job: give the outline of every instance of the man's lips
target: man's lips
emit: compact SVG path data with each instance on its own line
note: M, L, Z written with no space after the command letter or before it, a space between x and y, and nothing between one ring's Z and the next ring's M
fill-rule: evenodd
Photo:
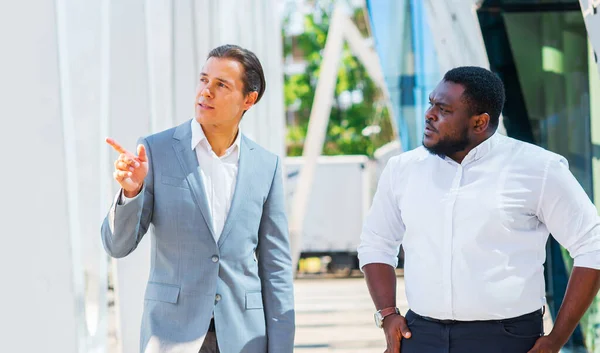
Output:
M203 103L198 103L198 106L203 109L208 109L206 110L214 109L214 107L208 105Z

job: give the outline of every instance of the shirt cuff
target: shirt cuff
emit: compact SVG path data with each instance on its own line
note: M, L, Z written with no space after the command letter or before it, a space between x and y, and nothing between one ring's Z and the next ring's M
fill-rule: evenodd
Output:
M579 267L590 268L600 270L600 250L596 250L588 253L582 254L574 258L574 267Z
M120 206L125 205L134 200L138 198L142 192L138 193L135 197L131 198L125 196L123 192L123 189L121 189L117 195L116 204Z
M386 264L391 266L395 269L398 264L398 256L391 256L388 254L380 252L368 252L364 253L358 253L359 262L359 266L362 272L364 266L373 263L379 263Z

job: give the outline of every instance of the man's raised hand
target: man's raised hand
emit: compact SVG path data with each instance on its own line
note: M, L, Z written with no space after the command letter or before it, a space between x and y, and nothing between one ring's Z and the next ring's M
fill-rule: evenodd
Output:
M129 152L125 149L112 138L106 138L106 142L115 150L121 154L115 162L115 170L113 174L115 180L119 183L123 190L124 196L131 198L136 196L142 189L144 180L148 172L149 166L144 144L137 145L137 156Z

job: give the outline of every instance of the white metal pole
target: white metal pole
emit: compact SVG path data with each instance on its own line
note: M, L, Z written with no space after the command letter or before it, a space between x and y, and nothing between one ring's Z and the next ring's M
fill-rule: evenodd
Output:
M317 164L317 159L321 154L326 135L337 77L343 46L344 10L338 2L334 9L323 54L323 60L320 67L320 74L311 111L306 139L304 144L303 155L304 163L299 172L297 185L294 193L290 218L290 233L291 247L294 269L297 265L301 250L303 225Z

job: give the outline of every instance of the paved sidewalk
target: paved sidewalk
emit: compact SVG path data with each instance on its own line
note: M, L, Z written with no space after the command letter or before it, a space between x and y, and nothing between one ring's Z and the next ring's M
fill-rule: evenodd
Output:
M295 348L295 353L382 353L385 349L385 340L382 331L375 327L373 317L374 307L371 301L364 278L347 278L343 279L327 278L304 278L295 280L296 318L297 326ZM118 353L115 331L114 305L109 308L111 326L109 333L109 353ZM404 314L408 309L404 292L404 277L397 277L397 305ZM550 315L546 314L544 323L548 334L552 326Z
M297 324L295 353L383 353L386 347L383 332L375 326L373 318L374 307L371 301L364 278L336 279L314 278L316 279L299 279L295 281L296 303L296 320ZM408 310L404 289L404 277L397 277L397 304L403 314ZM546 333L550 332L552 325L550 315L546 313L544 323Z
M382 353L385 349L385 339L381 330L375 327L373 318L374 308L370 298L366 284L363 278L340 279L300 279L295 281L296 301L296 319L297 323L295 352L323 353L327 352L352 353ZM404 278L398 277L398 306L403 313L408 309L404 293Z

